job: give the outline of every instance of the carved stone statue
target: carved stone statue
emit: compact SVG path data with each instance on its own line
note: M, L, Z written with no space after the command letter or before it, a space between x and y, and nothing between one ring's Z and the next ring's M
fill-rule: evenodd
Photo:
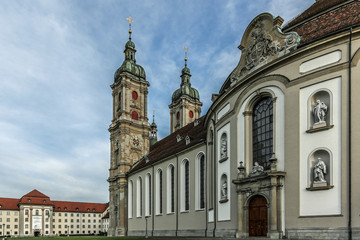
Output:
M320 124L325 123L326 125L326 114L328 109L327 105L319 100L317 100L316 103L316 105L313 110L314 118L314 124Z
M314 184L319 183L326 183L325 176L325 174L327 174L326 164L320 159L322 158L318 158L318 162L314 165Z
M220 154L220 159L226 158L227 156L227 142L226 135L223 135L221 138Z
M227 181L225 180L221 187L221 197L222 199L226 199L228 197L227 194Z
M250 174L248 175L253 175L260 174L264 172L264 170L263 166L259 165L258 162L255 162Z

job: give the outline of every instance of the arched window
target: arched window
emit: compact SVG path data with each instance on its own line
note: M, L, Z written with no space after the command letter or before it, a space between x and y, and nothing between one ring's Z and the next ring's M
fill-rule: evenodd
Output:
M190 207L190 201L189 203L190 197L190 178L189 180L190 175L189 162L186 158L182 163L181 170L181 211L189 211Z
M162 205L163 187L163 179L162 170L160 169L158 169L156 177L156 214L162 214Z
M271 97L265 97L256 103L253 109L252 134L253 138L252 137L253 153L253 165L256 162L266 170L270 170L270 164L269 160L273 152L273 102Z
M204 155L201 155L199 162L200 166L200 209L204 209L205 207L205 159Z
M152 204L151 202L152 198L151 193L151 176L148 172L146 175L145 182L145 214L146 216L150 216L151 214L151 208Z
M167 172L167 212L170 213L174 213L175 211L175 172L174 167L173 165L169 165Z
M196 160L195 171L196 171L195 176L196 177L195 181L195 194L196 192L195 199L196 203L195 206L197 210L201 210L205 208L205 199L206 201L205 188L206 173L205 166L205 157L203 153L201 153L197 156Z
M128 218L132 218L133 216L133 182L131 181L129 181L128 190Z
M135 111L132 112L132 117L131 115L132 119L137 120L138 120L138 113Z
M141 217L142 215L142 180L140 176L137 181L137 217Z

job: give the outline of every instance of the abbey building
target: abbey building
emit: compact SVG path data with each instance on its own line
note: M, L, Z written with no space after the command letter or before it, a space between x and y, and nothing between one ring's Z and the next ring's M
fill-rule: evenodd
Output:
M317 0L305 11L283 26L283 19L266 13L256 16L247 27L240 42L241 57L237 66L224 81L218 93L213 95L210 109L201 116L200 92L191 87L191 75L186 63L182 70L179 89L175 89L170 104L170 135L161 140L157 141L157 127L154 121L150 124L147 117L147 96L149 84L144 70L135 60L135 45L130 37L125 46L125 61L115 73L114 82L111 86L113 93L113 118L110 127L111 153L109 222L109 236L188 236L245 238L258 236L276 239L360 239L360 228L359 179L356 175L360 168L360 148L360 107L359 83L360 69L360 2L353 0Z

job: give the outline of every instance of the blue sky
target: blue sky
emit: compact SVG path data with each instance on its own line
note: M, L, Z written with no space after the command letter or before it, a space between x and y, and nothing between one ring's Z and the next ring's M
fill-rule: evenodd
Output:
M198 89L203 103L202 114L205 114L211 103L211 94L218 92L223 82L238 63L241 52L236 48L240 43L243 32L252 19L262 12L269 12L276 16L280 15L287 22L311 5L315 0L294 1L290 0L144 0L75 0L13 1L0 0L0 118L0 197L18 198L36 188L54 200L108 202L108 185L107 181L110 155L109 136L108 128L112 117L112 99L110 86L113 82L113 75L124 59L123 50L128 37L128 15L134 19L132 39L136 46L136 62L143 66L150 84L148 99L149 118L152 122L151 112L155 108L155 120L159 129L159 138L165 137L169 132L169 106L172 93L179 87L181 70L184 65L184 45L189 46L188 63L192 76L191 80L192 86Z

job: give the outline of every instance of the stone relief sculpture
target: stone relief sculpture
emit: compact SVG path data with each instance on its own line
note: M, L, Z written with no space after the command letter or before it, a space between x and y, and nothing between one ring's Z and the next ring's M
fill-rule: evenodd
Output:
M263 14L255 19L250 26L251 26L244 35L245 39L242 40L242 45L238 46L242 51L240 66L229 78L232 86L244 76L253 70L279 57L295 50L300 42L300 36L295 32L291 32L285 34L281 32L280 27L283 21L284 20L278 17L275 20L271 15Z
M316 105L313 110L314 120L314 127L319 127L319 125L324 126L326 125L326 114L328 110L328 109L327 105L323 102L322 103L319 99L316 101Z
M264 170L263 166L259 165L258 162L255 162L253 167L249 175L256 175L260 174L264 172Z
M223 159L227 157L227 139L226 134L224 134L221 136L220 151L220 159Z
M227 193L227 181L225 180L221 187L221 199L225 199L228 198Z
M327 171L326 164L320 159L322 158L318 158L318 162L314 165L313 174L313 187L326 186L327 184L325 177L326 173L327 175Z

